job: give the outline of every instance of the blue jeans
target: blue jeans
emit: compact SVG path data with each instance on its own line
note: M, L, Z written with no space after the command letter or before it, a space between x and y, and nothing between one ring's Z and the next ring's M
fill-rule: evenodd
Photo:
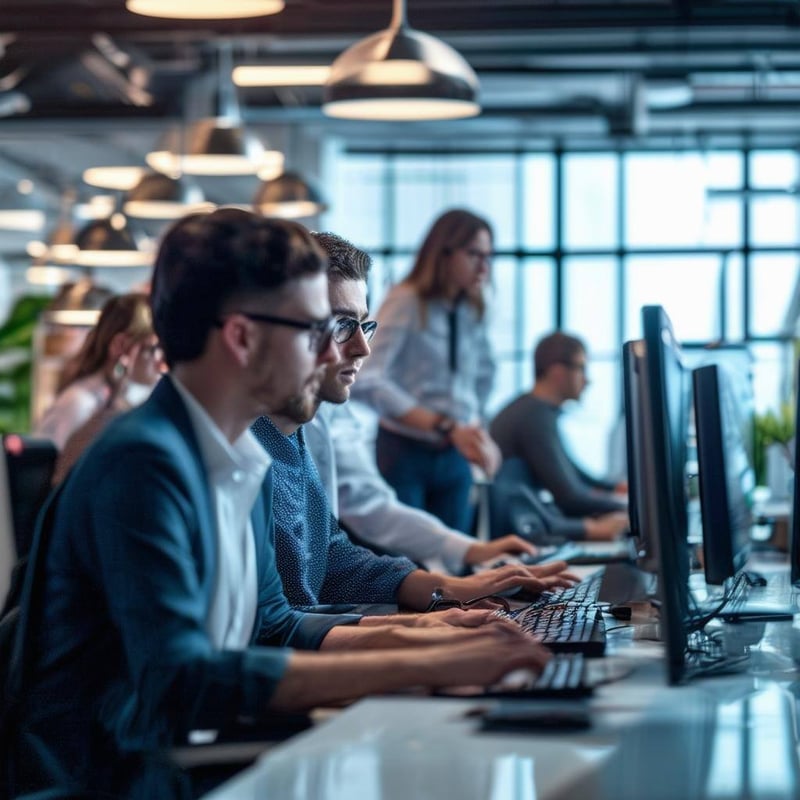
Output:
M471 469L466 459L452 446L443 447L418 441L386 430L379 426L376 442L377 465L384 479L394 488L400 501L410 506L425 510L436 516L447 526L466 533L472 533L473 510L470 503L470 493L472 485Z

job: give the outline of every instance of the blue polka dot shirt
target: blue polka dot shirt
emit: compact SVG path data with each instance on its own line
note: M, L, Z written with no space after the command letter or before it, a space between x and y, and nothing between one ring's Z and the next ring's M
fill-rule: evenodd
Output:
M287 437L278 430L267 417L262 417L253 424L252 431L273 459L273 510L275 523L276 557L286 596L293 606L302 607L326 603L397 603L396 593L403 580L418 567L412 562L402 557L379 556L367 549L354 544L333 517L321 479L305 445L302 429Z

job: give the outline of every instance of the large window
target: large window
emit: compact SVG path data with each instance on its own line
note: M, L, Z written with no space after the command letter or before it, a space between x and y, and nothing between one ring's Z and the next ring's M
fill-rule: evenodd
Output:
M796 191L800 176L798 153L785 150L734 150L707 152L699 151L460 153L344 153L333 167L331 209L326 226L370 250L377 258L370 288L371 304L376 310L388 286L408 273L415 250L433 219L447 207L464 206L491 219L496 234L491 305L491 336L498 363L498 376L490 407L493 412L532 384L531 348L542 335L558 327L584 338L590 353L590 385L581 403L564 415L564 426L575 455L588 469L604 473L615 460L607 445L621 415L619 361L621 342L641 335L640 308L647 303L664 305L681 340L695 344L723 341L750 343L755 360L757 410L777 406L787 390L787 369L800 297L795 297L800 271L800 200Z

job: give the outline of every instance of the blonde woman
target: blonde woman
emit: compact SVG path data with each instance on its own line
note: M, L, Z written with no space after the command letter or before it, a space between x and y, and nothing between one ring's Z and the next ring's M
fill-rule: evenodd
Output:
M454 209L440 215L426 235L409 275L389 292L377 316L379 324L370 355L354 388L354 396L370 405L381 416L375 451L379 469L403 503L432 512L453 529L470 532L473 517L469 501L473 463L491 477L500 464L500 453L483 426L484 407L493 383L494 364L490 351L485 318L484 288L489 278L493 251L493 233L488 221L466 210Z
M97 324L89 333L80 350L66 367L59 392L53 404L44 414L36 427L35 434L51 439L61 451L71 435L97 413L110 408L123 408L137 404L145 398L161 374L162 356L153 328L148 296L144 294L133 293L112 297L104 306Z

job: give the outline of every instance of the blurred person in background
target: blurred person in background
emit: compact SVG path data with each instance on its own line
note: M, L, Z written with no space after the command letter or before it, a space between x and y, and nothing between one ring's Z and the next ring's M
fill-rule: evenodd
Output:
M35 427L35 434L52 440L60 450L64 449L69 437L101 411L110 410L115 414L134 406L146 399L162 372L162 354L153 328L148 296L140 292L111 297L104 306L97 324L88 334L80 350L66 366L56 399Z
M452 529L471 533L473 512L470 501L473 464L490 478L500 466L501 454L482 423L486 402L492 387L495 369L488 338L484 288L489 278L493 249L493 231L487 220L463 209L451 209L440 216L428 231L409 275L389 291L377 315L378 325L369 359L352 394L369 405L381 416L375 450L380 472L397 493L400 502L429 511Z

